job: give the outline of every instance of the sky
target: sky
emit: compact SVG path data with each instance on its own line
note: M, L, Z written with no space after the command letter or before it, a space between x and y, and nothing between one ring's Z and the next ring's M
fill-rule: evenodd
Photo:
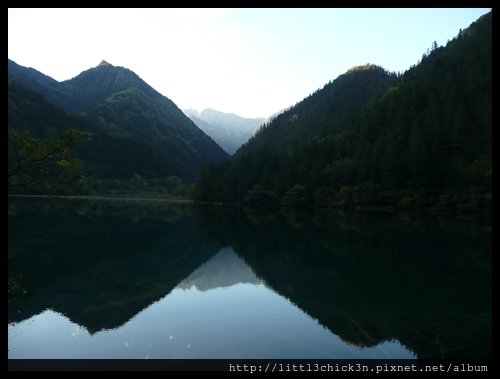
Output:
M191 108L201 110L210 108L247 117L267 117L296 103L354 66L370 63L379 65L390 71L403 72L420 60L424 52L436 41L440 45L444 45L483 14L489 12L490 8L398 9L242 9L24 9L8 9L8 57L21 65L34 68L59 81L67 80L105 60L113 65L129 68L159 92L171 99L182 109Z

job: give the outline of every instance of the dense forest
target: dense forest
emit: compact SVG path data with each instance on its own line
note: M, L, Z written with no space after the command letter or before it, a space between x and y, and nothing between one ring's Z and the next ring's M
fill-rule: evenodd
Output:
M18 170L29 176L46 175L46 189L53 187L51 181L58 165L73 164L85 170L89 180L84 191L96 193L113 189L114 193L131 192L172 193L176 196L187 196L189 187L186 182L197 180L191 196L199 202L217 202L264 208L388 206L405 209L439 208L445 210L484 210L491 206L492 28L490 11L442 47L433 42L418 63L402 74L391 73L379 66L371 64L354 67L287 110L270 119L231 158L204 133L169 99L157 92L132 71L103 62L70 80L59 82L33 69L8 61L9 184L21 182ZM19 153L35 141L40 147L31 158L34 163L44 150L70 139L72 143L80 135L68 133L69 128L90 135L92 141L74 145L74 158L68 154L52 156L51 168L41 170L39 165L20 165ZM83 187L69 189L80 193Z
M442 47L433 43L418 63L401 75L392 74L373 64L353 68L263 126L250 141L239 149L231 159L205 169L197 183L194 196L198 201L220 202L267 208L281 205L287 207L330 207L391 206L405 209L430 208L469 210L487 209L491 206L492 52L492 24L490 11Z
M99 65L84 72L70 80L59 82L33 69L21 66L8 60L8 130L21 131L39 139L57 138L70 128L92 134L92 141L76 145L74 153L81 162L89 178L95 181L110 180L129 180L137 177L146 180L175 177L192 182L205 164L224 160L228 155L209 137L194 124L171 100L157 92L134 73L126 68L113 66L104 61ZM19 148L19 141L9 136L9 167L16 166L19 160L14 159Z

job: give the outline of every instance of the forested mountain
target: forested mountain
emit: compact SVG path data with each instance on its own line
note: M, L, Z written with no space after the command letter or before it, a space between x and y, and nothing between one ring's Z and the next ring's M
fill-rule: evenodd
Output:
M170 100L156 91L130 70L113 66L104 61L98 66L83 72L75 78L60 83L34 70L20 66L9 60L9 127L28 129L45 138L54 131L72 127L80 128L83 121L85 129L94 133L93 141L79 147L79 157L83 159L94 176L102 178L117 178L126 179L137 175L148 178L176 175L186 179L194 179L204 164L224 160L228 156L217 144L202 131ZM42 96L37 96L26 89L39 92ZM77 126L72 123L78 119Z
M349 71L268 123L230 160L205 170L197 185L195 196L200 200L231 202L257 206L265 206L280 203L285 206L303 206L309 204L323 206L390 205L405 208L435 207L469 209L482 209L491 205L491 145L492 63L491 12L483 16L442 48L434 44L418 64L397 77L376 66L366 65Z
M329 83L286 111L277 115L261 128L254 138L243 147L243 151L255 151L262 146L278 148L291 144L303 144L304 140L308 139L324 132L331 133L335 131L336 125L346 117L388 89L395 79L395 75L389 73L381 67L370 64L354 67L344 74Z
M183 111L193 122L223 148L227 153L232 154L254 134L258 127L265 122L265 118L245 118L232 113L227 113L221 112L211 109L206 109L199 113L191 109Z
M19 322L38 314L49 308L64 315L93 334L103 329L112 329L121 326L141 311L170 292L180 282L217 252L220 247L212 242L195 238L197 227L193 220L164 203L125 203L95 202L60 202L36 203L35 208L11 207L22 215L9 223L9 239L17 241L9 256L9 275L26 277L23 284L30 295L17 297L9 306L9 322ZM37 249L32 247L36 238L41 244ZM102 249L103 254L93 254L98 249ZM151 287L143 284L151 282ZM72 236L67 239L60 236Z
M72 103L72 96L66 92L61 83L50 77L32 68L28 68L20 65L8 58L8 80L16 82L18 85L39 93L48 101L63 108L65 108Z

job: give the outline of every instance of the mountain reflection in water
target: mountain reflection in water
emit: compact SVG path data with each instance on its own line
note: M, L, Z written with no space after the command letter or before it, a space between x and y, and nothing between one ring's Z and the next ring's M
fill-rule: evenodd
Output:
M83 201L61 204L61 200L41 201L18 199L9 202L9 358L343 358L490 357L491 311L490 229L479 226L437 225L428 220L403 223L388 216L341 217L326 221L293 215L247 215L217 210L115 203L97 204Z

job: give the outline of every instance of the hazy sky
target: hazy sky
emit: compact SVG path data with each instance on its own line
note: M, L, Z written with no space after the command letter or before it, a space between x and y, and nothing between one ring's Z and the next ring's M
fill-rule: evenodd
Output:
M82 71L99 64L103 59L114 65L131 69L158 91L172 100L181 108L211 108L248 117L266 117L297 102L353 66L368 63L378 64L391 71L404 71L417 62L434 41L443 45L489 9L463 9L8 9L8 57L24 66L32 67L60 81L72 78Z

